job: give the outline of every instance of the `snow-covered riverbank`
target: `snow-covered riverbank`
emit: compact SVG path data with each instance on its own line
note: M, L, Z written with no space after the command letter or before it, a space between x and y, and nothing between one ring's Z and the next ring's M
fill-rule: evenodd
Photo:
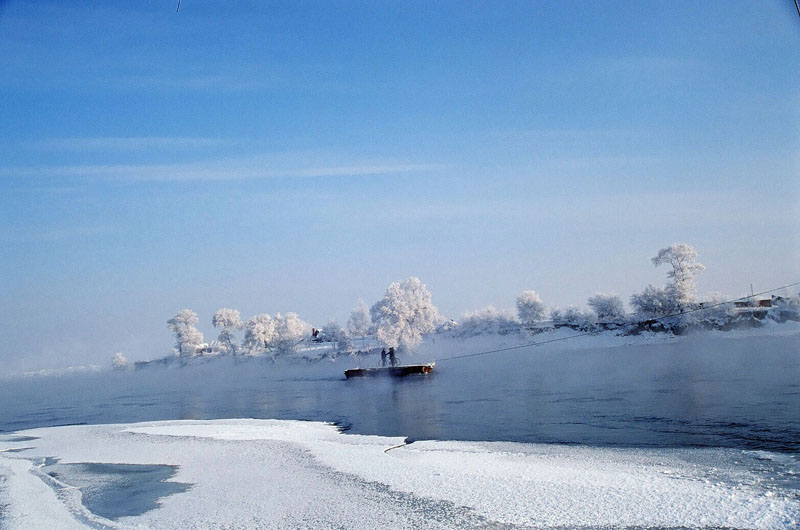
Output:
M405 528L442 528L488 526L718 526L744 528L793 528L800 520L797 490L785 486L785 480L800 472L796 456L725 449L617 449L535 444L419 441L403 446L403 438L340 434L332 424L270 420L218 420L61 427L32 430L0 437L0 501L4 526L11 530L29 528L286 528L290 527ZM188 491L161 498L159 508L112 521L91 513L82 505L75 489L45 477L38 467L46 456L60 459L59 464L81 463L152 464L179 466L170 480L191 485Z

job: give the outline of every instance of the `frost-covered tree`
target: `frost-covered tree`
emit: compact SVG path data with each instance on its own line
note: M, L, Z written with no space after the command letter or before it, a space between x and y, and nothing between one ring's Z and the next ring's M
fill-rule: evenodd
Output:
M264 353L273 348L277 338L276 323L269 314L264 313L252 317L244 324L245 332L243 346L243 350L250 355L256 355Z
M204 346L203 334L195 327L199 320L197 314L187 308L180 311L172 318L167 321L168 327L175 335L176 341L176 351L179 357L183 359L195 357Z
M697 273L706 268L696 261L697 252L690 244L674 244L666 248L661 249L656 256L651 259L655 267L664 264L669 264L673 269L667 273L671 280L667 285L666 290L674 305L683 310L690 308L695 301L695 284L694 279Z
M256 355L265 354L274 359L276 355L285 355L293 353L297 345L310 330L309 324L301 320L297 314L289 312L283 316L279 313L273 318L268 314L260 314L249 319L245 324L245 334L243 348L249 355Z
M700 305L701 310L693 314L695 320L703 320L711 323L717 326L723 325L727 323L734 317L735 313L734 303L725 301L729 299L716 291L707 295L701 300Z
M287 355L294 353L298 344L304 337L310 333L311 326L306 322L300 319L296 313L289 312L282 316L279 312L274 319L276 336L275 349L278 354Z
M363 343L364 338L373 332L373 326L370 314L369 309L362 299L352 311L347 322L347 331L351 337L360 337Z
M587 304L595 313L599 322L619 322L625 320L625 312L623 303L619 296L612 294L598 293L588 299Z
M773 308L770 312L770 318L779 322L784 322L788 320L795 321L800 321L800 297L794 295L788 294L785 296L778 296L773 299Z
M438 318L438 310L432 303L431 294L422 282L416 277L412 277L402 282L394 282L389 285L383 298L371 307L372 321L377 325L377 337L380 342L388 347L401 347L405 349L412 350L418 346L422 339L423 335L434 331Z
M457 328L456 333L461 336L472 336L486 334L498 334L503 335L514 332L519 332L520 328L519 323L513 311L509 310L497 310L492 305L484 309L465 314Z
M523 325L532 325L544 319L546 312L545 306L537 292L532 290L526 290L520 294L516 301L517 308L519 319Z
M118 352L113 355L112 360L112 368L115 370L125 370L129 368L130 364L126 357L120 352Z
M551 309L550 317L556 327L563 326L568 326L574 328L583 328L589 325L592 319L575 306L570 306L565 309L555 308Z
M214 315L212 319L212 323L214 327L220 329L220 333L217 339L219 343L221 351L231 355L236 354L236 342L235 331L241 329L243 325L241 319L240 312L234 309L220 308Z
M442 318L436 327L435 333L448 333L457 330L459 326L458 322L452 319L446 318Z
M678 307L670 293L666 289L655 287L649 284L642 292L631 296L630 303L638 316L649 318L654 318L676 313L678 311Z
M338 351L346 351L352 349L352 341L349 333L334 320L330 320L323 329L324 340L331 342Z

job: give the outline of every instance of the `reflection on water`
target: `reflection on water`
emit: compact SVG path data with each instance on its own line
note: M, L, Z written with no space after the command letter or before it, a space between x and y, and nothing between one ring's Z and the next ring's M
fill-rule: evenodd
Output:
M11 431L34 427L72 423L109 423L169 419L261 418L300 419L335 422L349 432L427 439L491 440L633 446L713 446L800 452L800 337L761 337L733 340L697 338L672 344L581 350L542 347L511 351L498 355L439 362L433 374L396 379L369 378L345 380L342 371L354 363L348 359L303 366L280 366L254 361L241 363L219 362L185 368L158 368L126 373L89 374L7 381L0 385L0 430Z
M97 515L114 520L121 517L138 515L158 507L158 500L170 494L183 492L189 489L190 485L176 482L165 482L175 474L177 466L161 465L145 465L89 463L60 464L49 459L42 471L63 483L76 487L81 491L82 502L87 509Z

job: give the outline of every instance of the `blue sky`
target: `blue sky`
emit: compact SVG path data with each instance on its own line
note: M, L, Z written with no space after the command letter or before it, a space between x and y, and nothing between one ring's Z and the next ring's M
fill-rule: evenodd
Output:
M628 296L648 283L664 284L666 270L654 269L648 259L671 242L693 243L706 267L698 289L735 295L800 280L800 21L792 1L738 2L225 2L184 0L178 14L172 2L24 2L0 2L0 314L12 329L0 350L0 371L105 361L118 349L134 359L158 357L171 347L165 321L185 306L198 312L208 335L214 309L238 307L244 315L293 311L319 325L333 317L342 321L360 298L374 303L389 282L417 275L428 285L441 312L454 317L485 306L510 307L522 289L537 289L549 305L581 305L598 290Z

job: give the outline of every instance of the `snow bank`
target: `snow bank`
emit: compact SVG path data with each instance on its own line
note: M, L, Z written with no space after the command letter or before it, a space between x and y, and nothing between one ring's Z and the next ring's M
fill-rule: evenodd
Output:
M17 458L7 458L7 453L0 453L0 503L0 528L37 528L57 530L86 529L85 525L81 524L72 514L66 504L59 499L56 491L32 474L34 466L32 462Z
M624 335L618 330L601 330L590 333L565 327L547 330L536 334L522 333L510 333L502 335L491 333L482 333L465 336L456 336L445 334L433 335L427 338L413 355L414 358L437 360L446 357L512 347L533 346L540 344L550 350L571 351L596 350L619 347L627 347L660 344L691 343L701 339L727 339L734 340L765 337L800 337L800 323L796 322L779 323L772 321L764 321L760 327L727 331L701 330L677 336L671 333L645 331L637 335Z
M221 527L232 528L336 527L359 528L446 528L500 524L532 526L717 526L767 529L796 527L800 518L798 490L786 480L800 473L796 456L723 449L610 449L536 444L423 441L404 446L401 438L341 434L332 424L271 420L218 420L214 421L176 421L117 425L73 426L37 429L21 433L38 439L15 441L11 436L0 436L0 504L7 506L3 521L8 528L148 527L153 528ZM178 473L170 480L192 484L189 491L162 498L158 509L110 522L91 514L64 493L66 485L46 483L30 460L59 457L62 464L86 462L177 465ZM20 453L5 450L29 447Z

